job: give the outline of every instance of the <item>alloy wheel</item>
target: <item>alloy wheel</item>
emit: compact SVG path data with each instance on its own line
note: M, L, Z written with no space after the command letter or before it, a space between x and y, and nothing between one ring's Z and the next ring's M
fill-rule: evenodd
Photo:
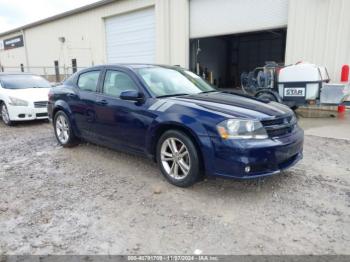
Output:
M56 120L56 130L57 136L59 140L62 144L66 144L68 142L69 138L69 125L67 120L63 115L59 115Z
M165 140L162 144L161 149L161 158L162 166L169 176L175 179L180 180L185 178L189 174L191 167L190 155L188 150L186 146L183 142L176 138L170 137Z
M7 108L5 104L3 104L1 108L1 115L3 120L5 124L8 124L10 121L8 112Z

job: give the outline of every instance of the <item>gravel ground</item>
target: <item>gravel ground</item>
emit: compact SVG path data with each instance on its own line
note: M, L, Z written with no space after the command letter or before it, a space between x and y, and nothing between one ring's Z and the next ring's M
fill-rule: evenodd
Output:
M56 142L51 125L45 122L19 124L9 129L0 122L0 254L172 254L176 253L193 254L198 249L205 254L350 254L350 141L309 136L305 137L304 161L280 175L254 181L206 180L188 189L182 189L169 185L161 176L155 164L148 160L88 144L83 144L71 149L62 149Z

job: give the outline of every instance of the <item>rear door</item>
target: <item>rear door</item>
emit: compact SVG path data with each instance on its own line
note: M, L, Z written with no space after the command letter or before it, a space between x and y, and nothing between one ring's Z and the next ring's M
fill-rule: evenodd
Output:
M103 69L95 69L90 71L84 71L77 77L75 85L75 94L70 94L67 101L72 111L75 122L79 132L84 137L89 138L95 140L94 137L93 126L96 121L96 117L95 106L96 96L99 89L100 83L100 79L102 76Z

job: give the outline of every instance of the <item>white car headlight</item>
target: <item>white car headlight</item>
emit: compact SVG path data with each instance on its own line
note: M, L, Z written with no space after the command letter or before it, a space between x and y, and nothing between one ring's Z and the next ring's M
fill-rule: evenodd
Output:
M260 121L253 120L233 119L229 119L222 122L217 125L217 129L220 135L224 139L264 139L268 138L268 136L265 129L262 125Z
M9 97L10 102L9 104L13 106L27 106L30 104L27 101L20 99L12 97Z

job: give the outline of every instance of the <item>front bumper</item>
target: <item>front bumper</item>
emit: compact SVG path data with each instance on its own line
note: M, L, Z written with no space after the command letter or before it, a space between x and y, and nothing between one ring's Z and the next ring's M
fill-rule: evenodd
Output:
M273 175L296 164L303 156L303 145L304 135L303 130L296 126L293 131L293 132L283 137L266 139L267 140L223 140L218 137L212 138L212 140L214 151L214 170L213 175L231 178L247 179Z
M27 107L21 106L15 106L7 105L7 107L9 115L11 121L27 121L39 119L47 119L48 115L47 108L36 108L33 106L25 106Z

